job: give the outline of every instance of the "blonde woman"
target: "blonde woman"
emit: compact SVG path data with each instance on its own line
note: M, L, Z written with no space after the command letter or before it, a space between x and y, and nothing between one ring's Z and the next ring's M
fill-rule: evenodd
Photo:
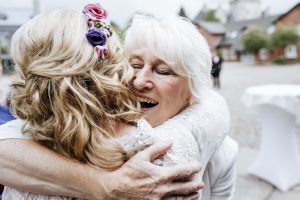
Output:
M111 170L118 168L136 151L151 143L152 138L170 138L174 140L172 150L166 154L163 158L155 160L156 165L169 166L196 160L200 161L205 167L210 159L221 143L228 129L227 116L215 115L210 115L208 111L214 107L209 106L204 107L197 105L182 111L185 108L190 106L192 94L196 94L186 76L176 74L176 79L169 77L173 84L175 86L182 91L176 102L171 110L165 106L161 108L162 116L156 121L152 121L148 115L149 120L153 126L162 125L156 129L160 132L151 129L145 120L138 120L138 130L129 125L134 122L137 113L130 109L135 109L134 104L134 99L130 99L130 95L124 97L122 102L122 97L117 99L113 95L111 100L102 89L106 82L101 79L106 80L110 78L116 80L125 80L119 77L122 72L118 71L114 66L112 74L106 73L100 78L101 82L97 82L102 90L98 93L92 92L94 94L102 94L100 102L110 105L109 112L105 114L102 118L97 117L108 106L101 107L101 112L99 111L94 114L86 120L86 124L76 120L75 129L71 128L65 132L65 126L71 123L65 123L65 118L67 122L73 122L74 118L68 117L68 113L74 111L80 119L84 119L91 113L89 107L95 102L99 101L96 97L92 102L86 99L89 95L89 91L81 92L86 95L81 98L79 93L60 93L58 88L58 96L50 92L38 94L43 97L47 95L45 98L54 97L58 97L62 104L66 102L74 103L73 101L78 99L85 103L81 104L75 103L68 110L62 111L55 111L66 115L66 117L59 117L59 115L55 115L59 120L51 127L38 131L37 135L42 135L42 137L36 137L35 130L30 127L29 131L37 140L51 148L73 158L104 168ZM84 72L87 72L78 67L75 72L75 77L79 76L77 81L69 81L65 87L73 87L71 91L74 89L73 83L81 89L90 86L91 77ZM79 152L75 141L87 138L93 138L92 134L98 133L92 131L100 127L99 132L101 136L94 140L98 141L90 146L94 147L89 149L90 141L81 146L84 153L82 157L77 157ZM101 68L107 66L110 60L110 48L109 43L111 38L108 38L107 47L108 52L103 51L101 47L96 48L96 55L102 59L102 64L98 73L103 74ZM5 196L17 195L29 196L32 198L64 198L62 197L47 197L44 195L34 195L30 193L23 193L13 189L6 189ZM156 105L164 105L162 102L168 98L167 96L160 98L161 101L144 96L139 96L141 101ZM59 77L64 73L63 79L68 75L72 78L74 74L66 74L71 72L67 67L63 67L64 71L55 72L54 75ZM88 133L82 134L79 130L78 134L73 134L77 127L77 124L87 128ZM38 124L53 122L44 118L33 124L38 126L38 128L45 127ZM114 86L109 86L109 95L113 90L119 92L117 82ZM47 107L42 104L43 108L56 108L57 106L53 107L53 98ZM77 17L72 16L72 20L63 16L69 12L64 11L62 19L69 19L69 23ZM166 193L161 193L156 196L149 197L150 199L163 197ZM75 137L64 144L65 138L70 135ZM39 74L43 80L52 79L44 74ZM116 113L117 108L124 103L122 112ZM183 112L163 124L163 121L174 116L181 111ZM61 64L66 58L65 54L61 60L56 57L55 61L59 60ZM101 148L94 155L88 151ZM207 99L203 99L202 105L207 105ZM49 137L44 137L48 130L51 133ZM126 198L123 193L116 198ZM222 108L224 104L221 98L219 102ZM8 127L15 126L15 132L17 124L9 124ZM46 69L51 71L53 70L49 64ZM47 53L51 55L52 49L47 49ZM197 176L197 179L201 179L203 172ZM138 73L134 82L140 77L140 73ZM192 198L200 198L196 193ZM60 24L56 24L55 28L60 28ZM199 41L204 41L204 45L207 45L202 37ZM31 26L30 30L39 26ZM194 136L196 137L200 146L196 142ZM134 198L139 199L138 193ZM40 115L45 116L46 111ZM198 148L201 148L201 156ZM64 105L62 109L69 106ZM212 116L212 118L205 118L208 116ZM98 89L98 86L91 88ZM80 54L77 59L81 59ZM58 86L54 84L50 87ZM78 109L75 105L80 105ZM50 145L54 143L54 148ZM115 70L119 73L114 74ZM83 72L84 77L80 76ZM69 51L73 54L75 51ZM103 72L112 72L110 70ZM96 106L92 109L98 109ZM108 30L107 34L111 35ZM79 51L82 49L75 48ZM32 76L27 79L31 80ZM203 52L205 56L207 52ZM165 61L165 65L169 67ZM121 103L117 105L113 103ZM69 58L74 59L74 56ZM82 87L81 83L85 84ZM87 153L85 158L85 151ZM57 130L61 125L62 127ZM55 145L60 147L59 149ZM84 41L79 42L84 43Z
M150 133L151 127L143 120L138 120L138 130L135 126L137 119L141 116L138 110L138 103L130 88L129 82L133 75L133 71L124 56L119 42L106 23L107 12L99 5L90 4L85 7L84 14L76 11L60 10L38 15L20 28L13 36L11 52L19 77L12 85L12 107L16 116L24 121L23 126L21 122L13 122L14 128L21 125L23 133L30 133L33 139L53 150L61 154L87 164L111 171L117 169L125 163L131 156L144 147L153 143L153 139ZM20 191L7 187L4 192L3 199L66 199L66 197L38 195ZM192 191L201 187L199 182L193 186ZM129 137L133 137L127 142Z

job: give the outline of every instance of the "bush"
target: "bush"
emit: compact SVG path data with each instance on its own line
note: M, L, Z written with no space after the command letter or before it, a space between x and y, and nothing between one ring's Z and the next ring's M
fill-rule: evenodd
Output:
M274 63L279 65L292 64L297 63L297 60L291 59L287 59L282 56L279 57L274 59L273 62Z
M268 46L269 41L267 35L267 34L258 28L254 27L249 27L245 32L242 38L244 49L248 52L256 54L258 53L260 49L269 47Z
M288 26L281 26L277 27L275 31L272 33L271 38L271 43L273 48L284 48L288 46L289 45L297 45L300 40L300 38L296 29L294 26L286 25Z
M279 58L275 58L273 61L273 63L280 65L286 64L287 60L286 62L286 59L282 57L277 57Z

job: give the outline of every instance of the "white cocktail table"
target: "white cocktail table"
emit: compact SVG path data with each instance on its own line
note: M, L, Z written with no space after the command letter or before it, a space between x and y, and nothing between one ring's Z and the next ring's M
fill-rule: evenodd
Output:
M260 150L256 159L253 164L249 167L248 172L269 182L282 191L286 191L300 182L300 157L297 144L296 133L296 119L300 117L300 85L261 85L247 88L242 99L247 107L253 107L258 114L262 125L262 142Z

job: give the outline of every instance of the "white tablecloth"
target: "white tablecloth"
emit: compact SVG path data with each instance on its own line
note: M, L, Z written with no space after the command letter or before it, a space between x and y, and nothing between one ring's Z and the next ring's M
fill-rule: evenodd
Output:
M289 112L294 115L298 118L300 118L300 85L296 85L286 84L279 85L273 84L274 85L269 85L255 86L247 88L244 95L242 99L246 106L249 107L255 106L263 104L271 104L279 107Z
M247 107L254 107L259 117L262 127L262 142L260 150L256 159L248 169L248 172L269 182L282 191L286 191L300 183L300 159L296 137L296 118L300 119L300 85L263 85L261 86L255 86L247 88L242 99Z

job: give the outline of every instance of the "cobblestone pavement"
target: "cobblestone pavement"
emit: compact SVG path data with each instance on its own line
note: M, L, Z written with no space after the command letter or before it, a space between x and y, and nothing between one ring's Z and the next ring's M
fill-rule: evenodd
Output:
M240 145L240 149L238 159L238 169L237 186L235 196L235 200L300 200L300 184L289 191L284 193L278 190L268 183L255 177L248 175L246 170L256 157L260 144L260 124L254 112L250 109L245 108L241 100L243 94L246 88L250 86L266 84L300 84L300 64L287 65L283 66L271 65L247 65L240 63L224 63L223 70L221 74L221 89L215 89L224 96L228 103L231 114L232 122L230 134ZM300 128L298 128L297 138L300 146Z

